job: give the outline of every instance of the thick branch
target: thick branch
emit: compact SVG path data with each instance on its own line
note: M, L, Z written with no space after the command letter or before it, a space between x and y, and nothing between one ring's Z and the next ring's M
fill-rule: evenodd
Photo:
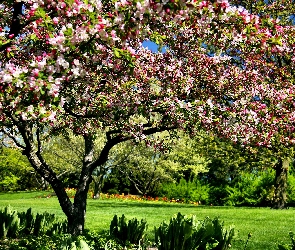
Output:
M10 28L9 35L13 35L13 37L17 37L18 36L20 31L22 28L20 22L20 16L24 15L22 13L24 2L22 1L20 2L15 2L13 6L13 15L11 24Z
M9 38L13 38L11 36L12 34L14 39L16 37L18 36L20 31L23 27L21 27L20 22L20 16L22 15L22 11L24 3L23 1L19 2L15 2L13 5L13 15L10 27L9 34ZM0 47L0 51L3 51L10 46L11 46L12 42L12 40L9 41L1 46Z
M104 164L108 159L108 156L110 151L113 147L114 146L124 141L126 141L130 139L131 138L126 138L119 136L118 136L111 139L109 138L107 142L101 152L100 155L97 160L92 163L90 167L90 172L92 173L96 167L97 167Z
M149 128L143 131L143 134L146 135L150 135L155 133L160 132L171 130L177 129L177 127L175 126L160 126L162 127L157 127Z

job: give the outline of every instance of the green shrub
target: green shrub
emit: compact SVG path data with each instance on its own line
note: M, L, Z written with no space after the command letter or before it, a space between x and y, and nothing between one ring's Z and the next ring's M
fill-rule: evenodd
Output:
M114 238L120 242L123 246L134 244L138 245L144 239L146 228L147 230L147 225L146 221L142 219L143 220L139 221L135 218L132 219L127 222L126 218L123 213L122 217L117 218L117 215L114 216L112 222L111 220L110 229L110 236Z
M173 199L182 201L187 202L199 202L202 204L208 204L209 192L209 186L207 185L201 185L199 181L188 181L188 183L185 179L181 179L178 183L167 183L163 184L157 194L161 197L166 197L171 200Z
M6 207L0 211L0 238L4 238L9 237L9 238L16 237L21 228L20 223L20 219L18 216L17 212L12 210L10 206L8 206Z
M272 191L273 193L274 176L275 174L273 170L269 170L267 171L261 171L257 173L249 173L245 172L240 175L239 178L235 179L234 182L226 185L218 186L211 186L209 193L209 203L215 205L243 206L269 206L271 203Z
M161 223L160 227L155 229L155 240L159 250L193 250L197 249L202 250L207 250L211 249L218 250L225 250L231 248L231 242L233 238L234 234L234 228L231 227L228 231L223 228L223 225L217 218L212 220L208 218L202 221L197 221L195 216L187 217L182 215L178 212L177 216L171 218L169 225L165 222Z
M67 233L67 222L65 221L60 222L56 219L54 214L45 213L41 214L37 214L34 219L31 208L28 209L27 212L19 212L12 210L9 205L0 211L0 238L15 238L18 236L23 236L32 234L35 236L45 235L45 234L50 236L56 234Z
M288 177L287 194L287 201L289 206L293 206L294 208L295 204L295 178L294 174L289 174Z
M83 238L78 236L79 237L74 237L70 235L69 235L63 239L59 245L59 249L62 250L89 250L91 249Z
M88 250L92 249L86 242L83 236L74 237L65 233L64 235L56 235L52 237L45 235L36 237L34 236L28 236L22 239L6 241L2 246L0 242L1 249L20 250L77 250ZM99 248L92 248L95 249L101 249Z
M209 190L209 198L208 200L209 204L216 206L219 205L224 205L225 201L228 196L228 191L226 190L226 186L217 186L219 187L212 186ZM230 204L228 201L228 205L233 205L235 204Z
M11 191L18 190L20 188L20 184L19 186L18 182L20 179L21 178L12 174L9 175L5 176L4 176L3 180L0 181L0 185L1 189L7 191Z
M121 193L116 189L109 189L108 188L107 193L112 194L116 194Z

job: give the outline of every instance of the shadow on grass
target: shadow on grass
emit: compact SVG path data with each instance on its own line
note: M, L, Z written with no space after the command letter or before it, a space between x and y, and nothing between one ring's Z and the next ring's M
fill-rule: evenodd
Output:
M155 202L144 202L128 201L124 201L104 200L88 200L87 202L87 206L90 207L97 207L95 208L102 207L107 207L105 206L112 207L135 207L133 208L140 207L163 208L173 207L182 208L207 209L239 209L239 208L223 206L206 206L200 205L198 206L193 204L179 203L175 203Z
M156 208L163 207L176 207L174 206L181 207L197 207L194 205L187 204L183 204L177 203L179 204L163 203L159 203L153 202L155 203L147 202L131 202L126 201L126 202L115 201L109 200L111 201L104 201L106 200L100 201L89 201L88 199L88 203L87 206L92 207L103 207L107 206L114 207L152 207Z
M32 199L41 197L45 197L49 195L52 192L48 191L19 191L15 192L9 191L7 192L0 192L0 200L10 200L27 199Z

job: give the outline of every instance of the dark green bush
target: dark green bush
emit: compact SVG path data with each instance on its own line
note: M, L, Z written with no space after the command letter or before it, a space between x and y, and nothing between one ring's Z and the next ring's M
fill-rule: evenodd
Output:
M171 218L169 224L165 222L162 223L159 228L155 228L155 240L159 250L193 250L197 249L202 250L225 250L231 248L231 242L233 238L234 234L234 229L225 230L222 223L216 218L212 220L208 218L202 221L197 221L195 216L188 217L181 215L179 212L175 217Z
M35 218L30 207L26 212L19 212L12 210L10 206L7 206L0 211L0 238L15 238L21 236L32 235L36 236L47 235L51 236L55 234L61 234L67 232L67 221L59 221L56 219L54 214L45 213L41 214L37 214Z
M144 239L146 228L147 230L147 224L145 220L138 221L135 217L127 222L126 218L123 213L122 217L118 217L116 214L110 224L110 236L117 240L118 240L118 242L124 246L131 245L129 244L134 244L138 245Z
M233 186L226 186L225 189L227 196L223 198L223 205L248 206L266 206L270 205L271 196L273 187L274 177L274 171L264 171L259 173L258 175L251 173L244 173L240 176L238 180L236 180Z
M217 205L240 206L271 206L271 197L273 196L274 186L273 187L275 174L273 170L269 170L267 171L261 171L257 173L251 173L243 172L240 176L230 183L218 186L210 186L209 193L209 204Z
M228 193L226 189L227 186L222 186L214 187L216 186L211 186L209 190L209 195L208 204L216 206L219 205L224 205L225 201L225 200L228 196ZM230 205L234 205L232 204L227 204Z
M294 174L289 174L288 178L287 195L287 202L289 206L295 207L295 178Z

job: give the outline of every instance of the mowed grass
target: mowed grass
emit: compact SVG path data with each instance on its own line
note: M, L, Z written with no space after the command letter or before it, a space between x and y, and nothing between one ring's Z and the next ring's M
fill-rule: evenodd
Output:
M112 219L116 213L120 217L123 213L129 219L133 218L146 219L148 223L148 234L151 239L153 236L153 230L155 226L159 226L162 221L168 221L175 214L179 212L188 215L195 214L199 220L204 219L207 215L211 218L218 217L222 220L227 228L231 225L235 225L237 234L233 244L232 249L237 250L243 250L249 233L253 233L246 250L269 250L278 249L277 245L280 243L291 243L288 235L289 231L295 231L295 210L292 208L285 210L275 210L268 208L245 208L205 206L199 206L184 204L180 204L157 202L141 202L129 201L107 200L93 200L89 199L87 204L86 223L86 228L95 231L107 230ZM37 198L40 197L45 197L50 193L38 192L22 192L18 193L0 193L0 208L10 204L15 209L19 211L24 211L31 207L35 213L40 212L45 212L53 213L61 218L65 218L56 197L46 198Z

